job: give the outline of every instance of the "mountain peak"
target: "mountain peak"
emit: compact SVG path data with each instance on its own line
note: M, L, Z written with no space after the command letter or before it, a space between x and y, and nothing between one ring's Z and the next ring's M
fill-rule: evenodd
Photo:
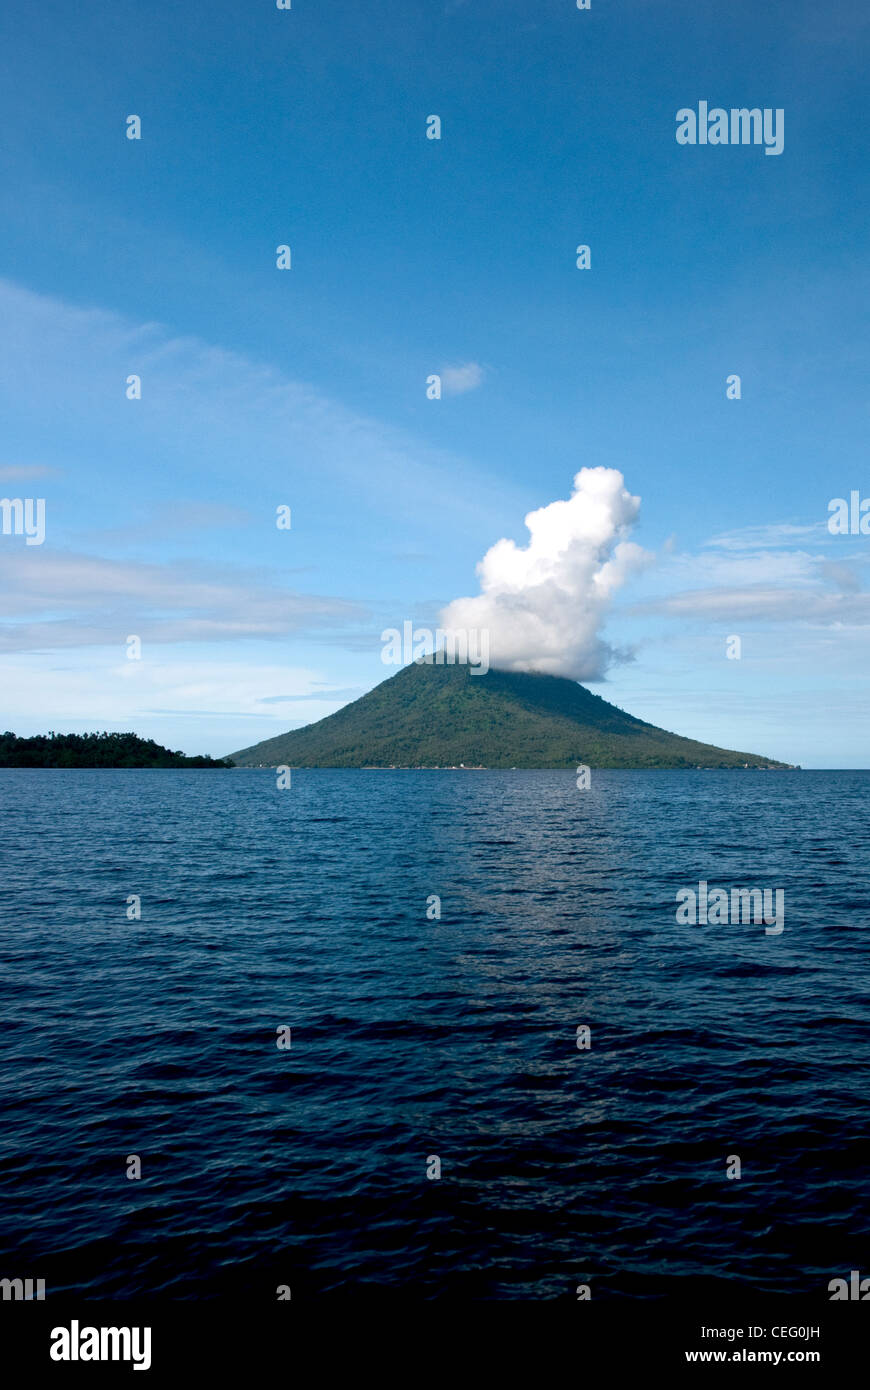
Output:
M311 725L266 740L230 755L239 766L265 766L369 768L407 767L567 768L582 765L613 768L748 767L778 768L786 765L754 754L736 752L682 738L629 715L576 682L561 676L491 669L484 674L464 664L440 664L431 655L405 667L360 698Z

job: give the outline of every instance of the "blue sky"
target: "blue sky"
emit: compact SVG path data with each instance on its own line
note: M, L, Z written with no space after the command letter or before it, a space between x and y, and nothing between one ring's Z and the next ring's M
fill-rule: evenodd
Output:
M868 496L867 127L863 118L870 15L859 3L699 6L696 0L593 2L587 13L568 0L450 0L272 4L48 3L1 20L0 494L46 498L45 544L0 535L3 725L17 732L128 727L185 751L222 753L325 715L386 677L379 633L408 619L433 626L444 603L477 592L476 563L501 536L526 544L525 513L567 496L580 467L617 467L642 507L630 538L655 557L616 593L602 635L634 655L593 688L635 714L685 734L811 766L868 766L868 537L827 534L828 501L856 489ZM784 109L785 149L677 145L675 113L699 103ZM426 376L464 368L467 388L427 401ZM126 660L127 635L142 636L142 661ZM275 248L292 246L293 269L277 271ZM728 374L741 374L742 399L725 400ZM742 637L742 659L726 660L726 635ZM592 269L577 271L574 249L591 245ZM125 139L127 115L141 116L142 140ZM292 507L292 530L276 530L277 505ZM426 116L441 116L442 140L426 140ZM129 374L142 376L142 400L125 398Z

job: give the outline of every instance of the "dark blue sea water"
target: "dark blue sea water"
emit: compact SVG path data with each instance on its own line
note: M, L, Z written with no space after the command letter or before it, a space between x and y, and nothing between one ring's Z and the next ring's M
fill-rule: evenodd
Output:
M582 1281L599 1297L664 1295L677 1289L816 1293L855 1267L869 1274L870 1230L869 773L595 772L588 792L564 772L293 772L292 788L278 791L273 771L0 771L2 821L0 1275L45 1277L49 1289L96 1296L273 1297L287 1283L294 1298L337 1291L485 1298L569 1299ZM703 879L716 886L783 888L786 912L781 936L754 925L677 925L676 892ZM141 921L127 921L127 897L141 896ZM727 1156L741 1157L742 1178L726 1179ZM591 1049L577 1050L577 1025L591 1027ZM141 1156L141 1180L126 1177L129 1154ZM439 895L442 918L427 920L427 898ZM290 1050L276 1048L279 1026L292 1028ZM441 1179L426 1178L428 1157L441 1159Z

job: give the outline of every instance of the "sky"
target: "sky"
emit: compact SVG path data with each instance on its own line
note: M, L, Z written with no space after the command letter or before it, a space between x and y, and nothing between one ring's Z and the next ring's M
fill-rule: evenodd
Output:
M436 625L444 608L480 595L480 561L500 542L529 546L525 517L568 499L581 469L617 470L637 508L608 542L635 548L592 623L578 594L577 629L592 625L601 653L590 688L635 715L687 736L811 767L868 767L869 536L828 532L830 500L868 495L868 127L864 117L870 14L864 3L661 0L463 0L295 0L287 11L268 1L45 3L0 18L0 497L45 500L45 540L0 534L0 723L19 734L125 728L187 752L221 755L327 715L396 672L382 660L384 629ZM677 111L711 107L783 110L784 147L677 143ZM141 139L127 139L129 115L141 118ZM291 268L277 268L279 246L291 247ZM441 399L426 394L430 376L441 376ZM290 529L277 528L278 507L290 507Z

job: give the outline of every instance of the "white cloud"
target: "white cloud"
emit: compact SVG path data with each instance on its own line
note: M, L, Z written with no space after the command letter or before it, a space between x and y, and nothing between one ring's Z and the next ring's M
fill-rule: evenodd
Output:
M460 365L443 367L440 373L441 377L443 390L448 394L463 394L478 388L482 384L484 377L484 370L476 361Z
M640 499L628 494L620 471L600 467L583 469L575 476L572 496L529 513L524 520L531 534L527 547L503 538L490 548L477 567L483 593L476 597L456 599L441 614L442 625L451 629L489 631L491 665L502 669L539 671L584 680L598 680L619 654L598 635L613 595L631 573L651 561L651 556L625 537L638 516Z
M355 700L364 694L365 690L361 687L326 688L322 688L303 694L283 694L260 698L258 703L265 705L275 705L287 703L309 702L343 703Z
M29 481L58 474L59 469L38 465L5 465L0 467L0 484L9 481Z
M670 596L657 608L674 616L705 617L729 622L761 620L781 622L797 622L827 626L860 626L870 623L870 594L808 592L802 589L768 588L760 585L750 588L703 589Z
M821 627L866 625L870 620L870 594L862 592L861 566L867 562L860 552L844 554L827 534L825 526L797 526L791 523L748 528L705 541L699 552L663 556L656 580L658 596L631 606L627 612L648 616L657 613L675 617L726 622L799 623ZM814 535L819 545L819 552L787 548L789 541Z
M404 525L415 516L415 544L425 550L431 537L468 533L492 515L494 495L506 509L528 493L446 449L431 447L403 428L348 407L328 393L277 368L156 323L137 323L109 311L82 307L34 293L0 277L0 316L7 330L0 338L0 412L28 431L34 453L84 486L94 485L94 527L111 526L112 502L124 498L123 525L131 508L166 504L168 485L210 503L232 503L242 487L246 498L274 493L283 502L288 478L295 480L293 503L315 515L327 499L336 518L368 506ZM481 383L484 370L476 363L448 365L445 390L468 391ZM143 379L143 400L132 405L124 396L125 376L134 369ZM123 490L114 486L118 461L146 455L150 467L126 468ZM56 417L65 420L61 434L45 424ZM450 485L458 473L464 481L461 491Z
M153 643L203 642L235 638L275 638L297 631L359 619L363 611L360 605L341 599L296 593L269 582L262 576L189 562L148 563L110 560L88 555L19 548L0 551L0 586L6 597L6 612L15 611L23 620L0 624L0 650L11 651L55 649L123 642L131 632Z
M64 689L62 724L91 728L115 727L155 729L166 716L222 719L228 731L219 746L231 747L234 737L244 742L244 729L235 725L235 721L252 719L260 722L263 738L293 725L324 717L324 703L345 704L345 690L322 690L323 671L310 668L206 659L190 661L170 659L162 649L143 647L142 660L125 660L115 648L94 649L81 659L70 653L70 660L11 656L4 663L4 727L50 728L58 726L57 687L60 680ZM279 703L271 704L270 691L291 692L277 698L293 702L292 721Z
M730 551L759 550L769 548L785 547L793 545L798 538L804 539L815 536L817 540L823 538L827 532L826 524L822 521L809 525L799 525L791 523L779 523L747 527L721 534L705 542L705 546Z

